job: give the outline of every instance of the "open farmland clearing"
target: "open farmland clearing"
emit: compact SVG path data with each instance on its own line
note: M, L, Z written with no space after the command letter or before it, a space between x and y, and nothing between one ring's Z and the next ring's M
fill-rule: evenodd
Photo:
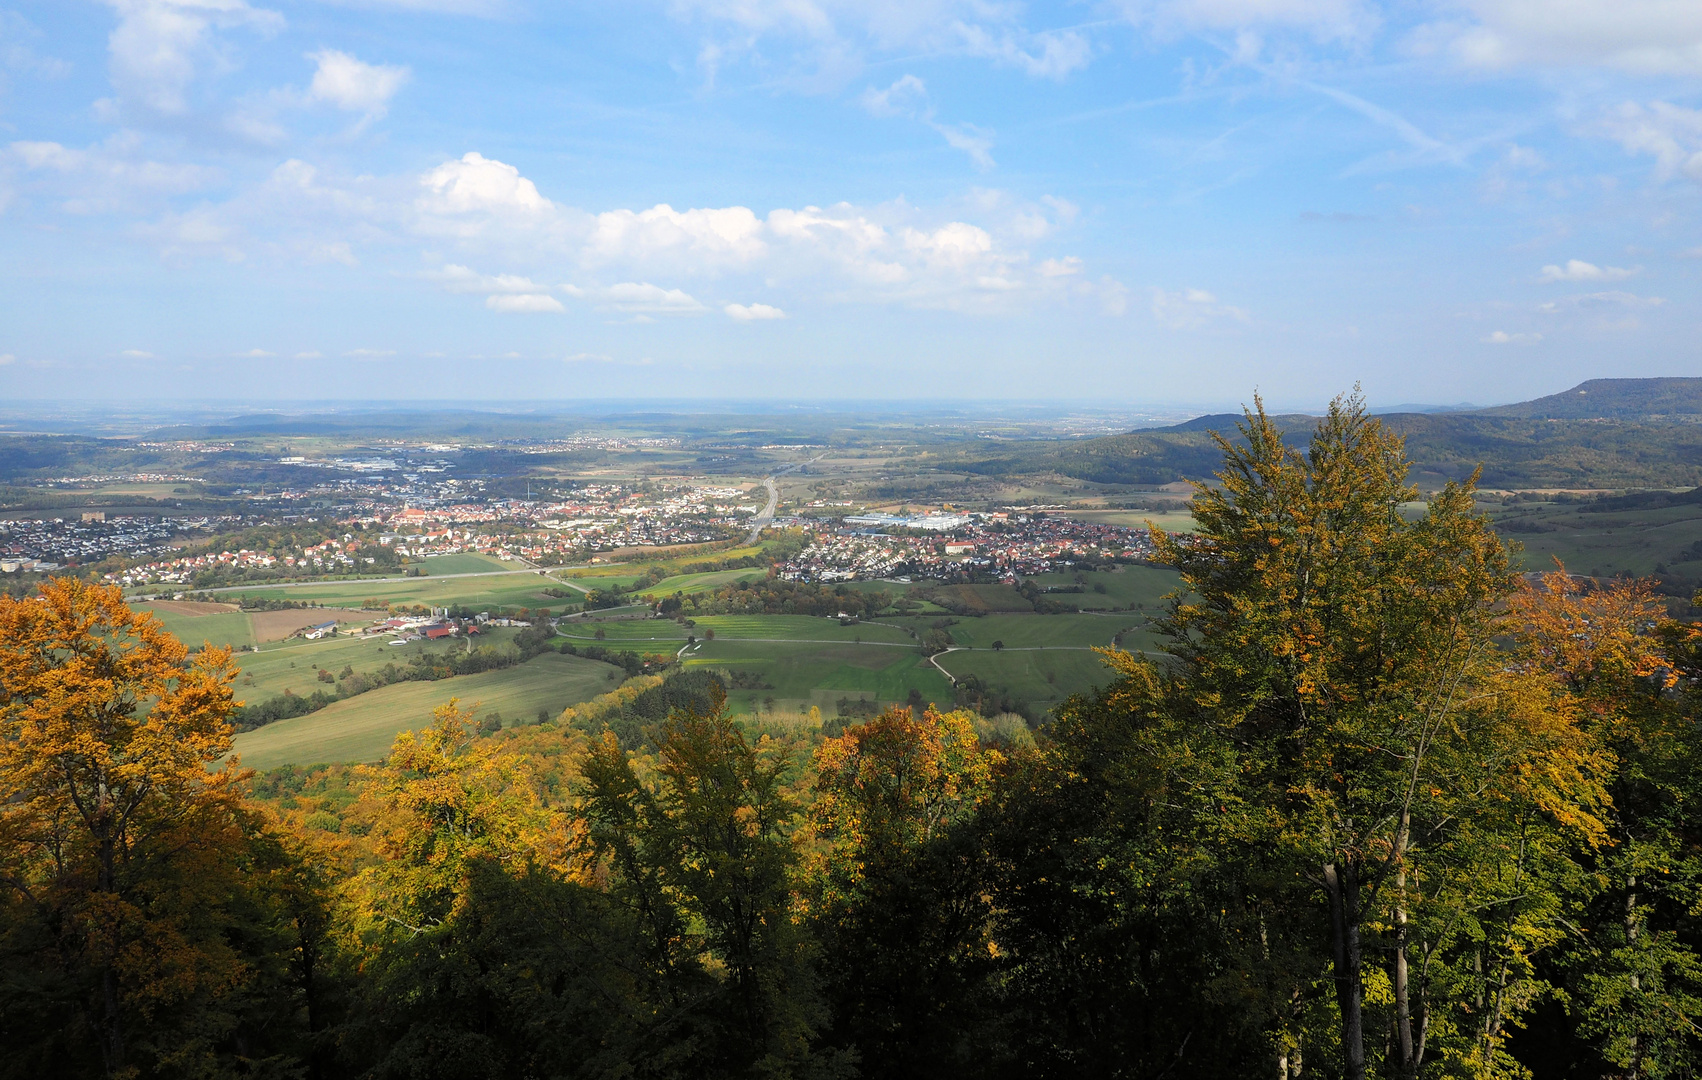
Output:
M457 697L464 708L476 707L481 718L496 710L508 722L532 722L540 708L554 716L567 706L585 701L616 686L619 669L581 657L545 654L514 668L432 682L406 682L383 687L332 704L317 712L276 722L236 736L233 747L246 766L263 769L281 765L373 761L384 757L398 732L429 726L433 709Z

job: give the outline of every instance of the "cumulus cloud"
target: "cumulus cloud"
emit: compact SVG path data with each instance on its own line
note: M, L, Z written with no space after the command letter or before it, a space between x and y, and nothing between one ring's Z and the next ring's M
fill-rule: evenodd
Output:
M487 297L485 305L488 309L499 312L518 313L562 313L565 309L558 299L546 294L522 294L494 294Z
M0 366L4 366L12 364L16 361L16 355L9 353L4 353L0 355Z
M1622 268L1609 266L1603 267L1572 258L1563 265L1545 265L1541 271L1542 282L1617 281L1632 277L1641 272L1642 267Z
M763 224L750 209L740 206L717 209L674 210L670 205L661 204L644 211L614 210L596 215L594 226L585 245L585 258L592 263L663 259L670 261L725 267L745 265L767 253Z
M316 350L308 350L296 353L294 358L300 360L314 360L323 358L323 354Z
M729 303L722 308L727 315L735 320L744 322L755 321L781 320L786 318L785 312L780 308L760 303L747 304Z
M998 190L978 189L947 205L923 208L901 199L875 206L776 207L761 215L747 206L619 208L593 212L552 201L514 165L472 152L413 175L337 177L295 158L280 164L264 181L226 200L164 210L131 229L131 235L174 257L200 255L236 260L257 252L315 265L330 260L354 265L358 248L429 244L420 281L449 292L485 296L573 296L602 308L634 315L697 313L706 310L687 281L734 279L738 284L716 286L721 295L772 290L778 281L832 302L888 303L919 307L1009 311L1013 302L1072 296L1087 268L1078 257L1061 251L1029 252L1075 218L1075 204L1053 196L1030 202ZM564 275L578 283L572 289L558 285Z
M346 357L354 359L373 360L389 358L396 355L395 350L385 350L366 348L356 348L343 353Z
M259 348L255 348L242 352L233 354L234 358L251 358L258 359L275 357L275 353Z
M118 355L123 358L144 360L155 358L155 354L147 350L133 349L126 349L120 351Z
M1702 5L1681 0L1466 0L1462 6L1476 19L1469 24L1433 26L1427 36L1441 39L1460 62L1481 68L1503 68L1521 65L1603 66L1641 74L1702 74Z
M1155 318L1162 324L1174 329L1198 329L1212 323L1226 320L1244 322L1249 319L1246 310L1221 303L1215 295L1205 290L1188 288L1173 292L1157 289L1153 289L1152 310Z
M533 294L546 293L549 289L524 276L507 274L487 275L480 274L463 265L448 264L438 269L425 272L421 276L442 285L451 292L464 293L488 293Z
M565 286L564 291L578 298L589 299L602 309L637 315L695 315L707 310L702 303L680 289L668 289L646 282L625 282L601 288L586 288L575 286Z
M363 113L370 118L382 117L387 110L389 101L410 78L408 67L368 64L342 51L325 49L308 56L317 66L307 93L308 101L328 104L347 111Z
M1481 343L1500 345L1514 344L1521 345L1529 345L1542 341L1542 333L1528 332L1511 332L1496 330L1480 339Z
M539 214L553 210L553 204L540 195L534 183L520 174L518 168L471 151L458 160L443 163L423 175L420 181L422 192L418 201L419 209L436 214L499 213Z
M213 39L213 30L249 27L267 34L281 29L285 21L279 13L250 6L245 0L105 0L118 13L118 23L109 38L109 69L120 107L140 108L161 115L178 115L189 111L188 91L201 65L215 62L218 53Z

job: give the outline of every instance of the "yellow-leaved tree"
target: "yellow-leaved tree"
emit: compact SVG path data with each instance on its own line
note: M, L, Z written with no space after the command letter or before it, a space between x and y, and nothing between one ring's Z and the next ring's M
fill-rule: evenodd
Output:
M210 769L230 749L231 671L228 650L205 648L193 655L152 616L127 607L119 590L56 578L31 598L0 597L0 876L5 964L32 999L41 1025L24 1053L40 1056L43 1073L69 1068L123 1075L152 1071L206 1072L235 1021L222 1004L249 990L255 971L228 931L245 901L241 866L255 823L247 817L233 783L241 776L234 763Z
M988 900L991 869L980 833L968 826L989 798L1004 755L979 743L973 713L897 707L822 743L813 757L816 798L810 809L805 881L812 927L822 943L821 962L836 1020L830 1039L857 1050L868 1075L964 1075L971 1067L964 1042L950 1034L978 1006L975 997L994 961Z

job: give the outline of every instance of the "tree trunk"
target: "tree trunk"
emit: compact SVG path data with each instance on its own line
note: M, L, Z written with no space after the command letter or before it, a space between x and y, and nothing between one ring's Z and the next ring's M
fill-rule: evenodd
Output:
M1351 862L1325 864L1323 869L1325 884L1330 898L1334 979L1340 1014L1344 1080L1365 1080L1365 1059L1363 1034L1361 962L1357 867Z
M1408 917L1405 905L1406 872L1404 861L1410 833L1410 815L1403 811L1394 846L1396 868L1394 922L1395 926L1391 981L1395 1004L1394 1031L1395 1037L1396 1073L1400 1080L1416 1080L1424 1053L1422 1029L1415 1041L1408 955ZM1422 1003L1418 1008L1422 1016Z
M118 925L109 925L98 932L110 935L110 940L100 952L102 994L100 1023L101 1045L106 1071L109 1076L118 1074L124 1065L125 1053L122 1010L117 974L115 967L121 930ZM102 837L99 846L99 868L96 886L97 892L112 895L117 893L117 846L111 837Z

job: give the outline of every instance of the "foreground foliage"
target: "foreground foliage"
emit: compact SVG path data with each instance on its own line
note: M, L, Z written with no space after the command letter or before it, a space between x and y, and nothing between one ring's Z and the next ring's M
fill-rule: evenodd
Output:
M0 1076L557 1077L1541 1077L1693 1077L1702 1053L1700 634L1664 619L1649 583L1518 577L1464 484L1445 488L1414 518L1402 443L1351 399L1338 402L1299 454L1261 411L1247 415L1241 440L1220 442L1220 484L1195 496L1196 535L1159 540L1184 583L1162 621L1163 659L1107 652L1111 683L1062 707L1049 732L991 747L974 713L894 708L833 734L751 735L729 715L722 682L702 672L640 678L553 721L485 737L454 701L372 767L283 770L249 781L225 755L234 708L227 655L188 652L113 593L66 580L0 611Z

